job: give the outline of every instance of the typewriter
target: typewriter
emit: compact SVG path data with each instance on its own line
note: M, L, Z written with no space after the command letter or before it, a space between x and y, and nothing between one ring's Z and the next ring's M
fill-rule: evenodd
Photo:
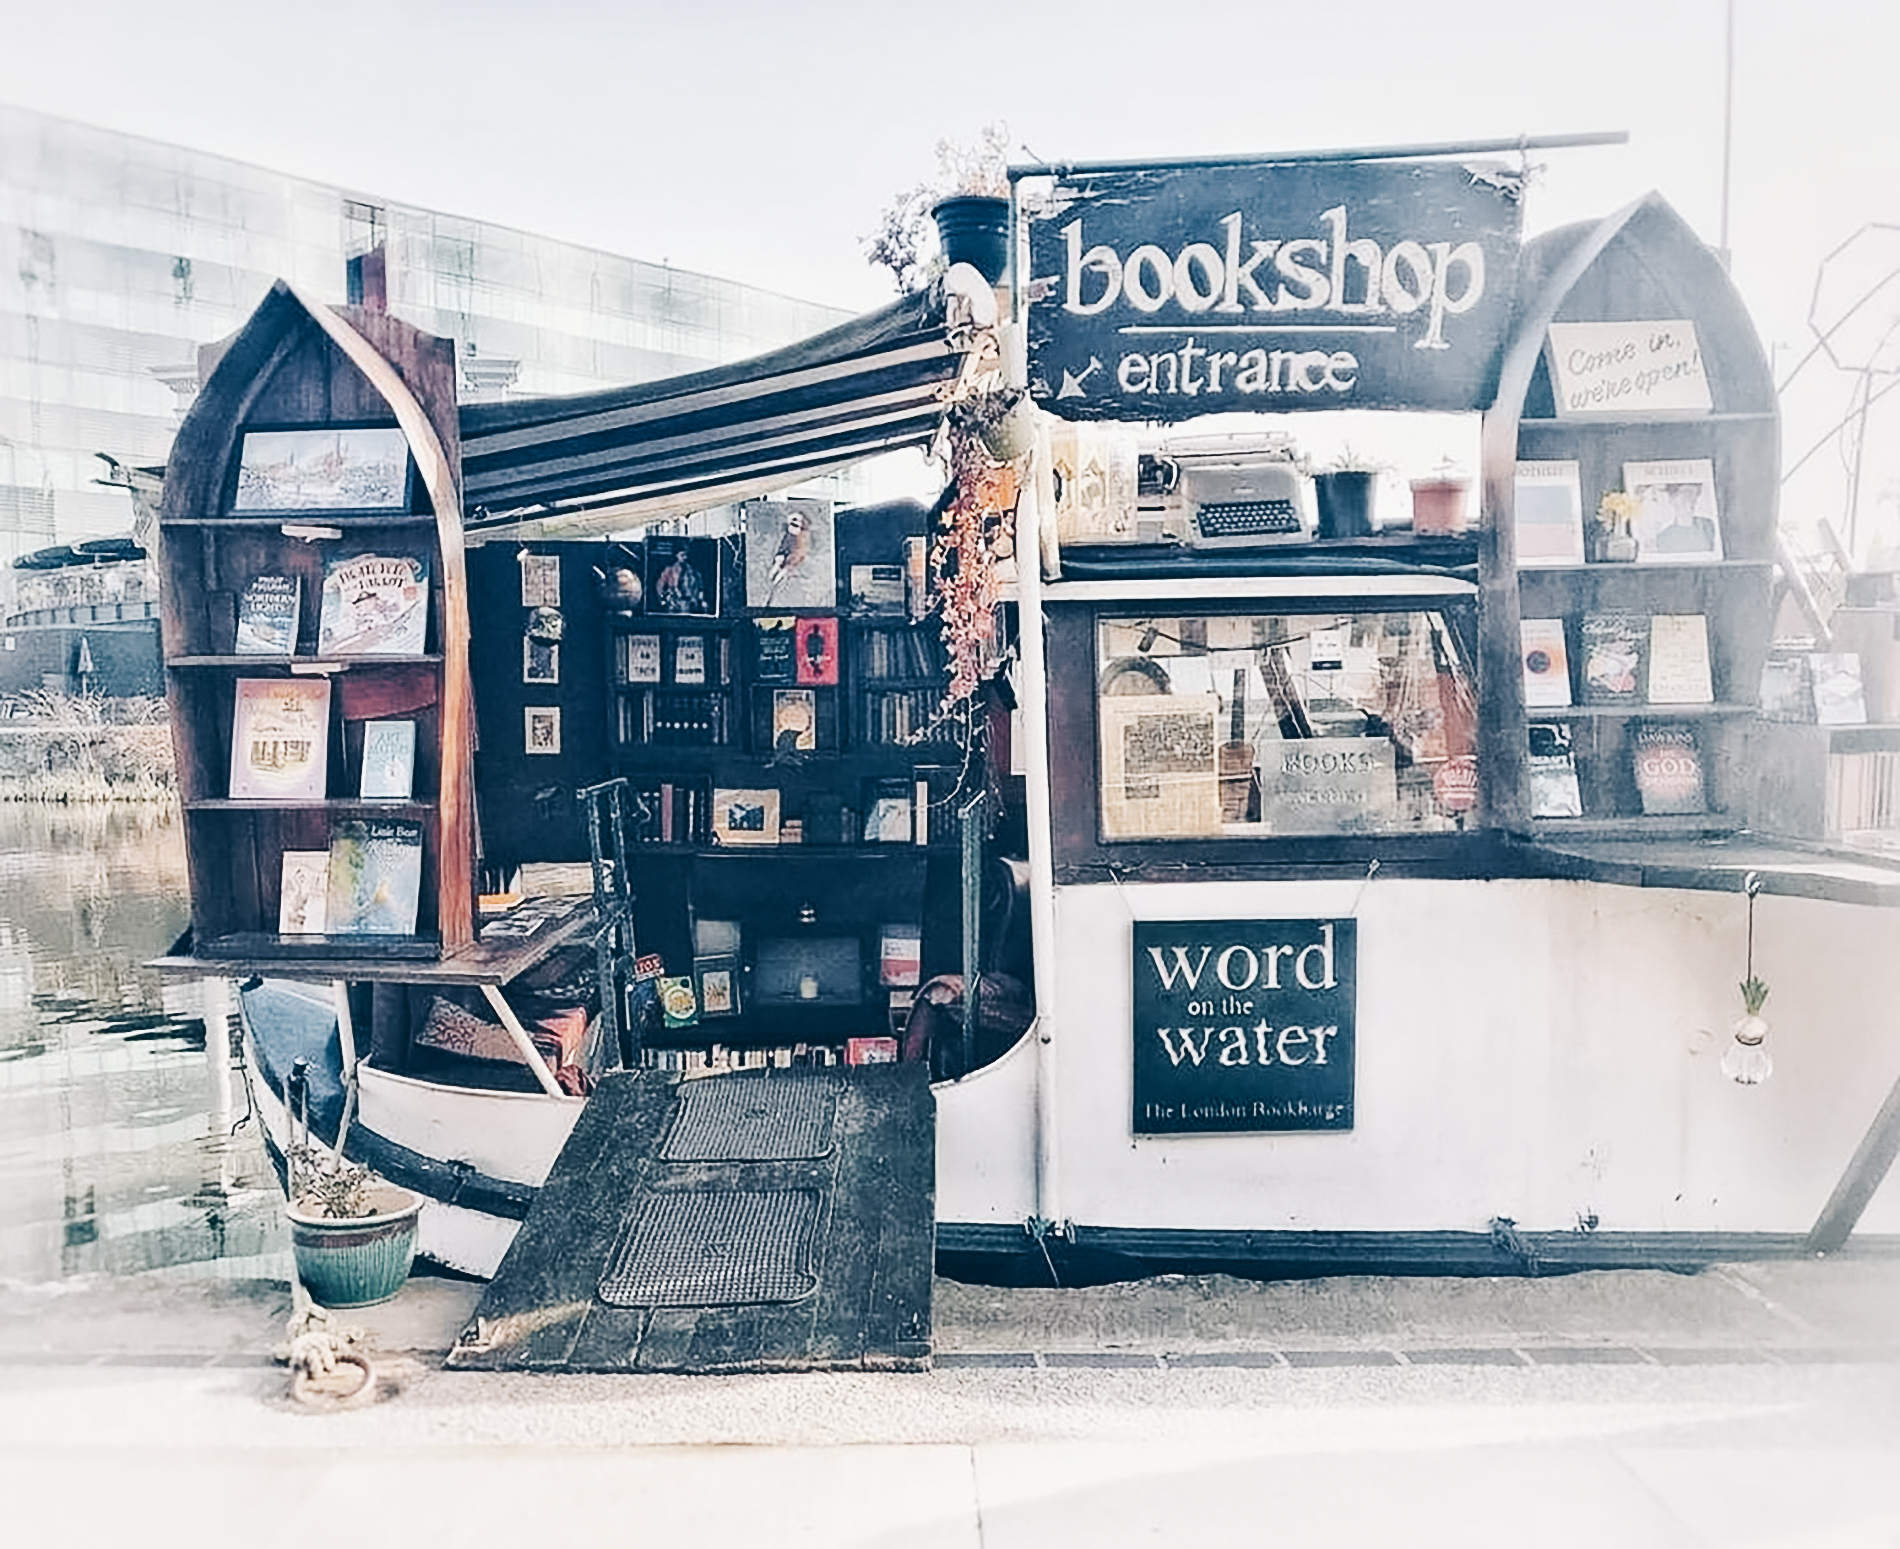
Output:
M1300 469L1290 439L1276 436L1195 438L1166 444L1138 461L1135 536L1139 541L1178 543L1194 549L1232 549L1308 542L1314 523L1310 483Z

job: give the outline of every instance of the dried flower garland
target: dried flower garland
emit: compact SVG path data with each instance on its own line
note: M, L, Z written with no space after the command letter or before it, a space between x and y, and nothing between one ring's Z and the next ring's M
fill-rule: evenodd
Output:
M981 431L982 415L960 404L947 417L943 444L955 489L940 519L932 548L932 575L941 613L941 629L951 671L945 704L967 698L975 691L996 653L995 612L998 599L996 561L1014 552L1014 519L1021 488L1020 472L1014 463L998 463L985 448Z

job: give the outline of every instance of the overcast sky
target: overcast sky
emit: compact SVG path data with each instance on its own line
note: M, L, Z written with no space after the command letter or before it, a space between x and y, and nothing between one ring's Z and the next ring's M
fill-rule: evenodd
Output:
M230 156L374 195L509 225L862 310L888 299L887 280L863 262L860 242L891 195L935 172L934 144L1004 119L1024 154L1054 160L1239 152L1626 129L1628 147L1550 152L1526 210L1530 230L1605 213L1654 187L1713 243L1722 214L1724 0L1250 0L944 0L742 0L663 4L577 0L0 0L0 100ZM1817 264L1867 222L1900 222L1900 5L1893 0L1738 0L1729 238L1735 277L1783 370L1805 350ZM1794 457L1847 405L1847 378L1810 366L1790 407L1785 450ZM1835 499L1814 479L1800 498Z

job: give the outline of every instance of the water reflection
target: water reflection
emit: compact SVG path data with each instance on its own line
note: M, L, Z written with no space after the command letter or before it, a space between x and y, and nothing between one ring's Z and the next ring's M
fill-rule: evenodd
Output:
M197 987L164 985L143 963L164 951L188 921L187 884L181 821L170 807L125 804L60 807L0 802L0 1276L36 1281L92 1272L127 1273L171 1267L198 1274L276 1273L284 1248L276 1190L252 1125L228 1131L245 1113L241 1084L232 1103L228 1074L207 1063Z

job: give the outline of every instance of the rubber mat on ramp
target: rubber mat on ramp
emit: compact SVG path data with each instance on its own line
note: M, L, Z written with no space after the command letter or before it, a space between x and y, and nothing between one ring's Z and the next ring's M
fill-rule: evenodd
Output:
M934 1102L923 1066L891 1065L793 1072L753 1072L688 1080L661 1071L616 1072L597 1087L471 1321L448 1358L462 1369L697 1372L798 1369L916 1369L929 1363L934 1239Z

